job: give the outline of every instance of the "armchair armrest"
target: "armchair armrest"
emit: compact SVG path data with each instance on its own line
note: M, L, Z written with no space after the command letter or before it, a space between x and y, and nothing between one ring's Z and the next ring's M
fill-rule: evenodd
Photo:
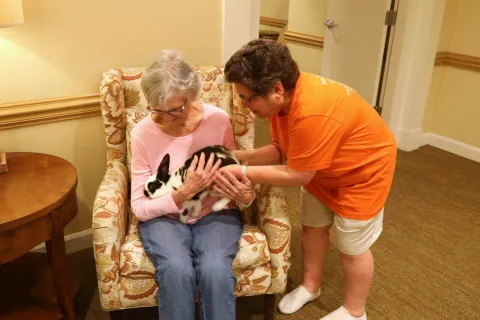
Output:
M92 225L93 237L94 255L96 263L97 279L100 291L100 299L103 310L120 309L119 289L120 275L119 267L120 259L120 248L124 241L126 234L128 219L127 211L128 205L128 176L126 166L116 160L110 164L100 185L95 198L93 209L93 221Z
M290 255L291 227L287 205L282 188L262 185L257 192L257 198L255 202L256 209L259 219L259 226L265 234L267 239L271 259L272 271L272 280L271 285L267 293L281 293L285 291L287 281L287 277L290 266Z

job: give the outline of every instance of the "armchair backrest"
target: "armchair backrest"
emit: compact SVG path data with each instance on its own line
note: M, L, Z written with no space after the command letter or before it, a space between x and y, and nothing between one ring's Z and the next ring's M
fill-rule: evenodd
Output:
M101 89L101 110L104 121L107 147L107 168L113 166L115 162L119 162L129 167L129 147L127 115L135 123L148 114L147 107L147 102L141 89L140 82L144 68L127 68L123 69L110 69L102 75ZM200 101L220 107L230 115L234 132L237 149L252 149L254 141L254 114L244 107L235 93L232 85L224 81L223 67L205 66L200 66L194 68L203 81L203 87L199 96Z

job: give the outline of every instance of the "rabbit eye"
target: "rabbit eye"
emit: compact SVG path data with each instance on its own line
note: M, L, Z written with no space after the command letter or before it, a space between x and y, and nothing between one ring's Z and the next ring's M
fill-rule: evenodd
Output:
M149 183L148 186L149 191L152 193L156 190L156 187L154 183Z

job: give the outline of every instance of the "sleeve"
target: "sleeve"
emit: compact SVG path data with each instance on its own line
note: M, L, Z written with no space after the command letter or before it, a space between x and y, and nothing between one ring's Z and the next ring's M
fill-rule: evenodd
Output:
M132 210L136 217L141 221L146 221L166 214L175 213L180 213L181 210L174 201L170 193L158 198L150 199L144 195L144 186L145 182L152 172L148 163L148 159L147 154L140 142L132 137L131 146L132 157L131 162L131 202Z
M226 124L224 132L224 136L223 145L231 150L236 150L236 146L233 131L233 129L229 119L226 122Z
M297 120L293 125L289 135L289 149L287 153L287 164L289 168L299 171L311 171L324 169L329 167L333 157L345 134L345 128L343 124L331 118L324 116L310 116Z

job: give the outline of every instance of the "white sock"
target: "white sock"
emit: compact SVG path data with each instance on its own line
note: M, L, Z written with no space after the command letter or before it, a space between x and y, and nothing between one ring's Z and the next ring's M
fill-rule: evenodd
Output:
M342 306L341 307L324 317L320 319L323 320L367 320L366 313L362 316L357 318L350 315L348 311Z
M300 309L307 303L316 299L321 295L321 289L314 293L310 293L306 288L300 285L295 289L289 293L285 295L279 303L278 306L279 311L284 314L291 314L296 312Z

